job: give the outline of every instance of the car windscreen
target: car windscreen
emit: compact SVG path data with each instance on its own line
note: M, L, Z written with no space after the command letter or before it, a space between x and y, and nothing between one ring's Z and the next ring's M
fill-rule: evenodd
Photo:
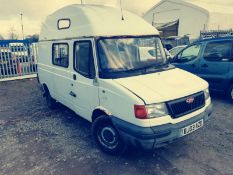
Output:
M157 36L142 36L140 37L124 37L104 38L100 38L97 42L98 53L99 59L99 63L100 69L102 73L120 73L124 72L125 73L135 71L140 71L140 70L151 66L155 68L159 68L159 67L167 62L165 54L160 38Z

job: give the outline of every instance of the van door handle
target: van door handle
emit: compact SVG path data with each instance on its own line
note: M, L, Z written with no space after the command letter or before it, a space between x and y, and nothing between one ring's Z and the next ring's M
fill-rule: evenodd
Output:
M203 68L207 68L209 66L207 64L203 64L202 66Z
M73 76L73 80L77 80L77 77L74 73Z
M76 98L77 96L72 90L69 94L70 96L71 94L71 96Z

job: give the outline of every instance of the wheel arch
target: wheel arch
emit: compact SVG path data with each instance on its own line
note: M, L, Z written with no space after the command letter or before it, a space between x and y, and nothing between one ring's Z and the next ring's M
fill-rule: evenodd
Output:
M50 95L50 93L49 89L46 83L43 83L42 86L43 94L44 98L49 92Z
M106 109L102 107L96 107L92 113L92 122L93 122L99 117L103 115L110 116L112 115L111 112Z

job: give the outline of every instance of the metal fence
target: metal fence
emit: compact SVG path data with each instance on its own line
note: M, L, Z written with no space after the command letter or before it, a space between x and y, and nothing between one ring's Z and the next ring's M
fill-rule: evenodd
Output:
M201 31L200 33L200 37L201 39L212 38L222 37L233 36L233 29L228 29L230 30L210 30L208 31L204 30L206 31Z
M8 43L10 44L0 45L0 80L10 78L14 78L21 77L27 75L32 75L37 73L37 62L38 48L38 44L36 43L27 44L21 43Z

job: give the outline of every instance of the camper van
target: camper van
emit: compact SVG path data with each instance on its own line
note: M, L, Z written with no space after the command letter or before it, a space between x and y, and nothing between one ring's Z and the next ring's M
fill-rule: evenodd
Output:
M39 44L38 67L38 78L44 92L44 96L50 108L55 108L57 101L66 106L85 119L91 122L93 138L102 150L110 154L121 154L127 146L131 145L145 149L152 149L166 145L199 129L205 125L211 114L212 110L211 100L208 89L208 83L197 76L175 67L169 64L157 30L141 18L127 11L121 12L120 8L92 5L69 5L48 16L42 27ZM150 54L145 54L145 48L153 49Z

